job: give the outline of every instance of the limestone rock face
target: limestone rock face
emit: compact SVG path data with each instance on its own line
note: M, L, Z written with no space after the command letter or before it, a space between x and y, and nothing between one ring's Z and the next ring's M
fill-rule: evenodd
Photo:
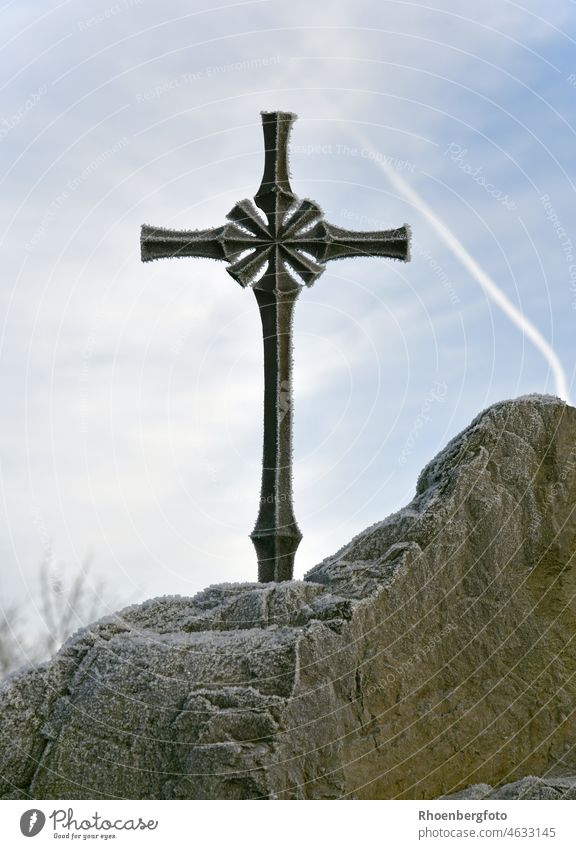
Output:
M549 396L529 396L494 405L477 418L421 472L415 498L406 508L370 528L299 581L276 584L225 584L211 587L192 599L166 597L120 611L72 637L48 664L14 674L0 689L0 797L5 798L231 798L433 798L461 792L487 792L537 774L560 778L576 774L576 568L576 410Z

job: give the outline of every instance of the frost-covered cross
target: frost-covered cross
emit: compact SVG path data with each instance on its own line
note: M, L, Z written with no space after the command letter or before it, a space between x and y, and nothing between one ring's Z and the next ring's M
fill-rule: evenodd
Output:
M229 212L225 226L207 230L179 231L143 226L141 237L142 261L173 257L206 257L230 262L226 270L242 287L251 286L255 294L262 322L264 346L264 440L262 477L259 516L251 536L258 558L258 580L262 582L290 580L293 575L295 553L302 537L294 515L292 499L292 322L295 303L304 284L310 287L323 272L327 261L354 256L387 257L405 261L409 260L409 230L407 225L386 231L358 232L343 229L325 222L320 208L313 200L299 200L290 187L288 163L288 138L296 115L284 112L266 112L262 114L265 149L264 175L253 201L265 216L265 221L249 199L241 201Z

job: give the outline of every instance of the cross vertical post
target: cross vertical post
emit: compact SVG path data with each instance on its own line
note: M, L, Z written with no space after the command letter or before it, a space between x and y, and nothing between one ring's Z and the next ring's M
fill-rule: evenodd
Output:
M275 242L264 275L253 286L261 317L264 348L264 429L262 475L259 511L255 527L251 535L258 559L258 580L264 582L292 579L295 554L302 536L295 519L292 500L292 361L292 329L294 308L301 287L289 274L285 266L279 245L281 230L286 215L296 200L289 183L288 166L288 140L294 116L286 113L263 114L263 127L265 151L264 173L260 187L254 198L256 204L265 214L270 232Z
M410 232L407 225L391 230L363 232L349 231L326 223L318 205L309 199L299 200L291 189L288 168L288 140L296 115L286 112L263 112L262 117L265 148L264 174L254 201L265 217L265 221L252 202L247 199L237 203L227 216L228 222L222 227L206 230L180 231L142 226L141 251L143 261L175 256L206 257L228 261L228 273L242 286L252 285L261 317L264 351L264 438L260 506L257 521L251 536L258 560L258 580L262 582L292 580L295 555L302 536L294 515L292 493L292 327L295 304L303 285L311 286L323 272L326 261L356 256L376 256L408 261Z

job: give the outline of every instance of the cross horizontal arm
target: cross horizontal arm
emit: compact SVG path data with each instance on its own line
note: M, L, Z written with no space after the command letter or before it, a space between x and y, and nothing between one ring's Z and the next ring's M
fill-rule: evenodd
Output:
M241 253L259 244L260 240L233 224L227 224L221 227L203 230L182 231L159 228L143 225L141 231L141 259L145 262L161 258L184 257L209 258L231 262L235 261Z
M403 261L410 261L410 229L407 224L398 228L385 231L350 231L322 221L310 230L300 235L298 245L301 250L310 254L323 263L336 259L351 257L383 257L392 258Z

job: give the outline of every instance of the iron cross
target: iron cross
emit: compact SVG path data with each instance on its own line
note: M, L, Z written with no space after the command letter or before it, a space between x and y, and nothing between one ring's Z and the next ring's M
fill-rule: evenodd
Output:
M409 232L408 225L385 231L363 232L349 231L327 223L319 206L311 200L297 198L290 187L288 164L288 139L296 115L285 112L263 112L262 117L265 148L264 175L254 200L266 221L248 198L238 203L227 215L228 223L219 228L191 231L179 231L143 226L141 236L142 261L173 257L203 257L228 261L227 271L242 287L253 287L261 316L264 346L264 438L262 479L259 514L251 536L258 560L258 580L262 582L292 580L295 553L302 537L295 518L292 501L292 324L295 303L303 285L311 286L323 272L327 261L354 256L379 256L409 261Z

